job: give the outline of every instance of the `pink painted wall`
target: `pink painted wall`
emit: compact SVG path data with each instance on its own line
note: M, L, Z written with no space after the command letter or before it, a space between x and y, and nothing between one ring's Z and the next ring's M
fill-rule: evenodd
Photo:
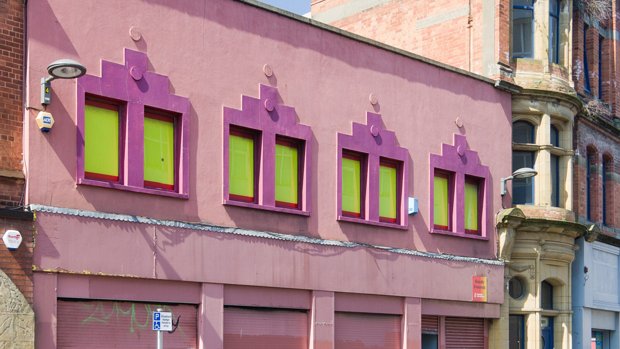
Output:
M429 154L440 154L442 143L452 144L454 133L466 136L470 149L477 151L483 165L491 169L492 216L500 209L499 180L511 173L510 94L495 89L491 83L477 80L304 23L238 1L220 0L187 1L83 0L78 6L70 0L28 2L28 106L39 108L39 84L49 62L62 57L76 59L87 66L89 74L100 76L100 60L122 64L125 47L148 54L149 70L169 77L171 93L190 99L190 167L189 200L106 189L76 184L76 81L54 80L52 102L48 108L57 121L50 134L41 134L34 123L35 109L26 116L26 160L29 203L146 216L154 218L206 222L211 224L358 242L475 257L494 258L496 239L492 232L488 242L429 234ZM223 107L241 108L241 95L258 97L260 83L277 87L283 104L294 107L300 123L310 126L314 135L310 217L222 205L222 153ZM337 133L351 134L352 122L365 124L368 111L381 113L386 129L394 131L400 146L409 149L409 195L418 198L420 213L409 217L408 231L336 221L336 189ZM166 247L169 264L152 265L152 260L137 258L114 265L103 265L99 254L80 262L63 258L67 253L88 251L94 240L112 244L106 224L85 228L78 219L65 227L56 217L47 217L59 226L40 225L43 235L74 234L76 239L57 246L58 254L41 256L41 266L58 266L151 277L155 275L201 281L207 272L213 281L226 282L225 269L204 270L205 263L195 263L197 257L218 265L218 256L236 249L234 238L219 239L221 250L200 242L199 235L169 232L172 243ZM120 225L126 245L110 246L110 252L122 258L139 250L151 227ZM294 286L303 286L313 278L320 285L334 283L343 276L329 270L329 257L324 260L327 273L296 273L303 264L282 265L282 273L291 273ZM247 270L246 282L287 284L270 276L262 276L259 271ZM376 268L368 252L354 251L369 268ZM135 43L129 35L130 27L138 27L142 39ZM275 74L269 79L262 71L264 63L272 66ZM304 254L294 254L292 248L282 248L292 261ZM416 282L403 280L399 287L422 287ZM248 242L245 253L254 254L252 246L266 242ZM264 255L259 259L277 264L276 256ZM379 98L376 107L369 103L370 92ZM421 278L432 269L411 271ZM457 116L465 122L461 129L454 125ZM141 251L145 257L152 251Z
M37 216L38 240L34 263L38 270L72 272L90 275L130 276L148 279L178 280L233 285L249 285L275 288L270 298L281 306L294 302L294 308L303 308L299 300L304 298L304 290L326 290L336 292L422 298L458 301L471 308L472 292L472 276L488 276L488 305L497 305L503 301L504 266L398 254L382 250L363 247L351 248L318 245L236 235L123 222L99 220L40 212ZM351 304L377 304L377 299L366 300L361 296L335 302L337 307L352 310ZM227 295L230 304L238 304L235 300L244 299L247 303L252 297L252 292L241 289ZM84 285L75 284L75 294L66 295L77 297ZM113 283L99 291L104 292L120 288ZM397 308L389 302L380 306L383 310ZM294 295L278 288L301 290ZM122 287L118 294L107 296L122 298ZM376 312L371 307L364 312ZM101 298L93 292L90 297ZM489 313L495 318L499 313ZM64 285L61 291L69 290Z

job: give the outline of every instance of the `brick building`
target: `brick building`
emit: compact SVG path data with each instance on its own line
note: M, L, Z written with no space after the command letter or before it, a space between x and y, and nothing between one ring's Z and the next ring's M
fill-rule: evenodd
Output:
M620 75L618 64L618 50L620 46L616 33L620 27L618 1L592 1L580 3L575 9L573 19L573 76L576 90L584 105L576 120L574 131L575 147L575 210L578 221L588 224L594 223L601 228L595 243L588 243L579 238L576 260L573 266L573 309L574 313L573 348L589 346L599 349L620 348L620 302L618 289L620 265L620 133L619 87Z
M24 209L24 198L25 182L22 167L23 104L24 58L24 27L25 9L24 2L19 0L2 0L0 4L0 186L0 234L4 235L8 230L15 230L21 233L23 241L21 246L16 251L10 251L4 244L0 244L0 321L3 327L0 337L0 347L18 347L22 348L34 347L34 318L31 306L33 301L33 279L32 268L33 246L33 214Z
M616 245L619 224L618 115L618 43L613 33L617 31L617 1L502 0L494 1L472 0L418 1L373 0L369 1L315 0L312 4L312 18L397 47L417 53L459 68L497 79L497 84L512 82L519 86L512 98L513 146L513 170L523 167L533 167L539 174L532 179L514 179L510 194L515 208L498 215L499 254L506 262L507 293L502 315L507 323L495 322L491 332L491 347L504 348L582 348L584 338L590 339L590 328L607 330L592 332L592 336L606 339L594 343L602 348L618 347L617 336L609 324L596 319L586 323L580 318L574 318L579 328L573 329L571 314L575 305L583 304L583 300L570 298L575 286L585 279L583 253L598 236L598 243ZM605 6L599 13L614 14L600 21L595 17L596 7ZM615 285L615 301L605 306L607 310L618 307L618 293ZM616 313L606 313L599 318L612 319ZM610 275L617 275L617 264Z

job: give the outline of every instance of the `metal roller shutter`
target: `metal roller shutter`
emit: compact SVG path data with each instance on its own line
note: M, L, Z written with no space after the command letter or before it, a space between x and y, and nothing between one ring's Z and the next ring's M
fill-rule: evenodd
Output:
M439 332L439 317L437 316L433 316L423 315L422 318L422 333L434 334L438 334Z
M308 349L308 315L306 311L296 310L265 308L224 307L224 349Z
M164 344L166 349L184 349L197 348L197 306L191 305L174 305L131 302L77 300L67 300L59 299L57 303L57 326L58 348L88 348L92 349L103 348L133 349L138 348L153 349L156 345L156 332L152 330L152 312L160 307L165 311L171 311L175 319L180 315L180 323L178 329L172 334L164 333Z
M445 320L445 331L446 349L485 349L485 324L484 319L476 318L463 318L447 317Z
M360 313L355 313L337 312L335 315L335 349L401 349L401 315L395 315L372 314Z

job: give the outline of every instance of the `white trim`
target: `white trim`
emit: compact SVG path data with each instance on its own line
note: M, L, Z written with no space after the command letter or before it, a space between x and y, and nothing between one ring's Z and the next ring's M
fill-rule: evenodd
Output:
M620 248L600 242L596 241L592 243L592 248L601 251L617 255L620 255Z

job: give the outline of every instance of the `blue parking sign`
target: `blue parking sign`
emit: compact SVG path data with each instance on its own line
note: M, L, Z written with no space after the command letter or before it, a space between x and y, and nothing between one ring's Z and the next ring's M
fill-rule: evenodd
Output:
M172 331L172 312L154 311L153 314L152 330L157 331Z

